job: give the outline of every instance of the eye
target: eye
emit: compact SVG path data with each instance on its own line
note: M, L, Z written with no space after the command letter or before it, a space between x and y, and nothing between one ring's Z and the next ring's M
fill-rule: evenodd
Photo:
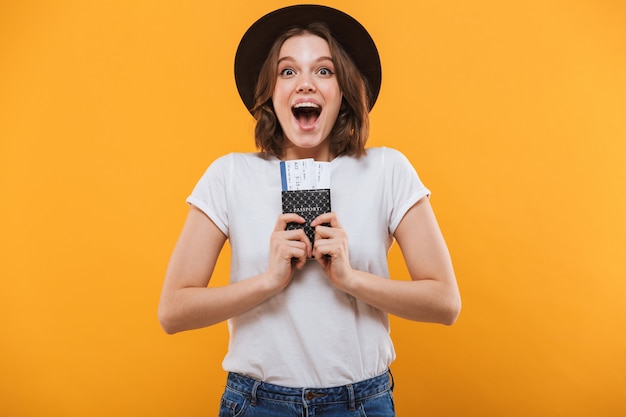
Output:
M321 67L323 68L318 69L317 74L324 77L329 77L335 74L334 73L334 72L330 69L326 67Z
M284 77L290 77L294 75L295 75L295 71L291 68L287 67L279 71L279 76Z

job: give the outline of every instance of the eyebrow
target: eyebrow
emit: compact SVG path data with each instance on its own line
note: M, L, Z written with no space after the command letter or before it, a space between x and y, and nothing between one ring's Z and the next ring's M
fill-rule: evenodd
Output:
M318 62L329 61L333 63L334 63L334 60L329 56L322 56L318 58L313 62L320 63ZM295 59L293 57L289 56L284 56L286 57L279 58L278 63L279 64L283 62L284 61L295 61Z

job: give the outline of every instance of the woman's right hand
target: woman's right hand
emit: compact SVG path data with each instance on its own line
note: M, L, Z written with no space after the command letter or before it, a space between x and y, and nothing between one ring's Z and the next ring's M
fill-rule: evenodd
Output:
M279 216L270 239L270 256L268 269L261 274L222 286L209 286L218 257L227 237L206 214L192 204L185 225L169 263L159 305L159 319L166 333L172 333L209 326L237 316L250 310L282 291L289 283L296 268L302 268L312 252L311 243L302 229L294 230L284 230L290 222L304 223L305 219L295 214L285 214Z
M279 215L273 232L270 239L270 256L267 274L269 278L275 280L275 284L282 290L289 284L295 270L294 268L301 269L312 255L312 245L303 229L286 230L287 224L293 222L302 224L306 220L297 214L290 213Z

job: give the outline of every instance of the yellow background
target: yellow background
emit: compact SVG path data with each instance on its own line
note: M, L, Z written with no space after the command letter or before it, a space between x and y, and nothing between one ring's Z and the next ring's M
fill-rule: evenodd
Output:
M400 357L395 364L397 413L402 416L626 416L626 259L626 3L617 0L559 1L407 1L324 1L353 15L369 29L380 49L384 73L381 96L373 111L371 145L397 147L409 157L433 193L432 201L452 254L465 306L457 324L450 328L393 319L392 330ZM225 377L219 365L227 344L226 325L166 337L157 324L156 311L164 269L188 209L183 201L209 162L228 151L252 151L252 120L239 100L232 75L233 56L241 35L256 18L290 1L243 1L235 2L122 0L72 1L1 1L0 11L0 416L215 416ZM407 279L397 251L391 251L393 275ZM221 259L216 282L226 283L227 259Z

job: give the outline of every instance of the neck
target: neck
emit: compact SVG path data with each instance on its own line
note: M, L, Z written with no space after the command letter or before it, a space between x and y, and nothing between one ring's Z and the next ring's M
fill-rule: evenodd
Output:
M290 147L285 149L281 160L287 160L304 159L311 158L317 161L330 162L334 157L330 152L327 146L315 148L304 148Z

